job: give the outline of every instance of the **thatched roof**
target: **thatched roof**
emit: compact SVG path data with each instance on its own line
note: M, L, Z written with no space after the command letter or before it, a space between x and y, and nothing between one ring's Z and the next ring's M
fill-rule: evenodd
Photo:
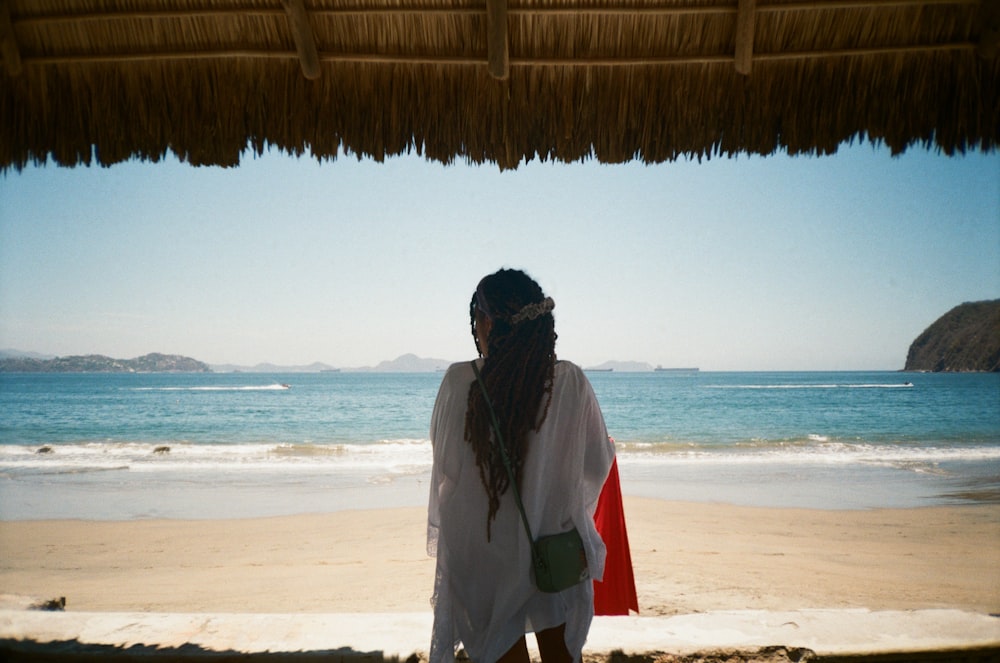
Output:
M194 164L235 165L248 147L260 153L267 145L323 159L346 153L381 158L411 151L445 162L464 160L514 167L524 159L662 162L675 159L744 153L832 153L845 141L860 139L885 144L897 153L915 145L949 153L996 149L1000 138L1000 0L0 0L0 171L32 163L109 164L135 157L156 160L170 152Z

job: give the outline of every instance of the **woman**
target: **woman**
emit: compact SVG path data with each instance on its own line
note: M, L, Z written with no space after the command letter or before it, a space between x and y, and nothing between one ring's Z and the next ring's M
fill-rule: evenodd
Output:
M543 663L579 661L593 615L593 582L585 581L557 593L543 593L533 585L529 542L491 426L491 416L470 361L451 365L444 376L433 412L430 432L434 455L429 506L428 553L437 556L430 663L452 662L459 641L474 663L528 663L525 633L534 631ZM494 409L534 538L578 528L592 579L601 580L606 550L593 522L595 506L615 455L594 392L580 367L555 358L554 302L545 296L538 284L520 270L501 270L481 280L470 304L471 331L481 358L476 362Z

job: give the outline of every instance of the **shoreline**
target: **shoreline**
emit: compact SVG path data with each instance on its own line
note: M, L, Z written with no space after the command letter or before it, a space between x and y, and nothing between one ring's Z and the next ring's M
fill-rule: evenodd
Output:
M426 506L430 471L421 451L399 466L304 468L251 472L217 471L117 467L110 470L73 471L65 468L52 474L0 475L0 522L27 522L65 520L116 521L179 520L224 520L325 514L354 509L422 508ZM719 504L752 507L833 511L924 508L1000 504L1000 462L982 463L976 469L941 466L930 472L871 463L850 465L818 463L805 464L720 461L678 463L666 457L646 457L618 454L623 495L668 502Z

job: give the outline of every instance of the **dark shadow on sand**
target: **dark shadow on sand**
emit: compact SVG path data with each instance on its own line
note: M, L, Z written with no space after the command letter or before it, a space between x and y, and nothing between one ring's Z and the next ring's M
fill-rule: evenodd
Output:
M215 651L193 644L187 644L177 647L162 647L138 644L127 647L113 645L89 644L73 640L42 643L20 640L0 639L0 661L7 663L27 662L86 663L111 660L117 663L138 663L182 661L209 661L213 663L247 662L274 663L294 662L299 663L321 662L328 663L418 663L418 657L412 656L404 662L397 657L386 657L380 652L361 652L347 648L333 650L286 652L259 652Z
M41 643L20 640L0 639L0 661L7 663L98 663L102 661L149 663L208 661L212 663L283 663L323 662L328 663L426 663L426 658L414 654L404 661L395 656L386 658L381 652L361 652L347 648L319 651L279 652L260 652L214 651L192 644L164 648L139 644L128 647L81 643L75 640ZM715 649L684 655L656 652L640 655L627 655L621 652L614 652L606 656L584 655L584 663L993 663L1000 661L1000 645L994 646L952 650L858 655L834 655L820 656L808 649L777 646L752 649ZM458 661L468 663L468 658L460 657Z

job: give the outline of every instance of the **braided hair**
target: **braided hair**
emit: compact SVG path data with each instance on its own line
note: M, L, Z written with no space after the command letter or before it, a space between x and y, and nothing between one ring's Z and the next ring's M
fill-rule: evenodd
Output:
M519 483L526 453L529 432L539 430L546 417L551 399L556 357L554 319L550 311L551 303L534 280L520 270L502 269L481 281L470 303L470 326L480 355L485 357L480 373L494 408L515 479ZM469 388L464 437L473 447L482 482L488 495L487 538L491 536L491 524L500 506L500 497L509 487L510 481L501 456L493 440L490 410L479 387L474 381ZM477 328L477 317L488 318L491 324L486 348L481 348ZM524 307L531 305L540 306L547 302L549 307L525 317Z

